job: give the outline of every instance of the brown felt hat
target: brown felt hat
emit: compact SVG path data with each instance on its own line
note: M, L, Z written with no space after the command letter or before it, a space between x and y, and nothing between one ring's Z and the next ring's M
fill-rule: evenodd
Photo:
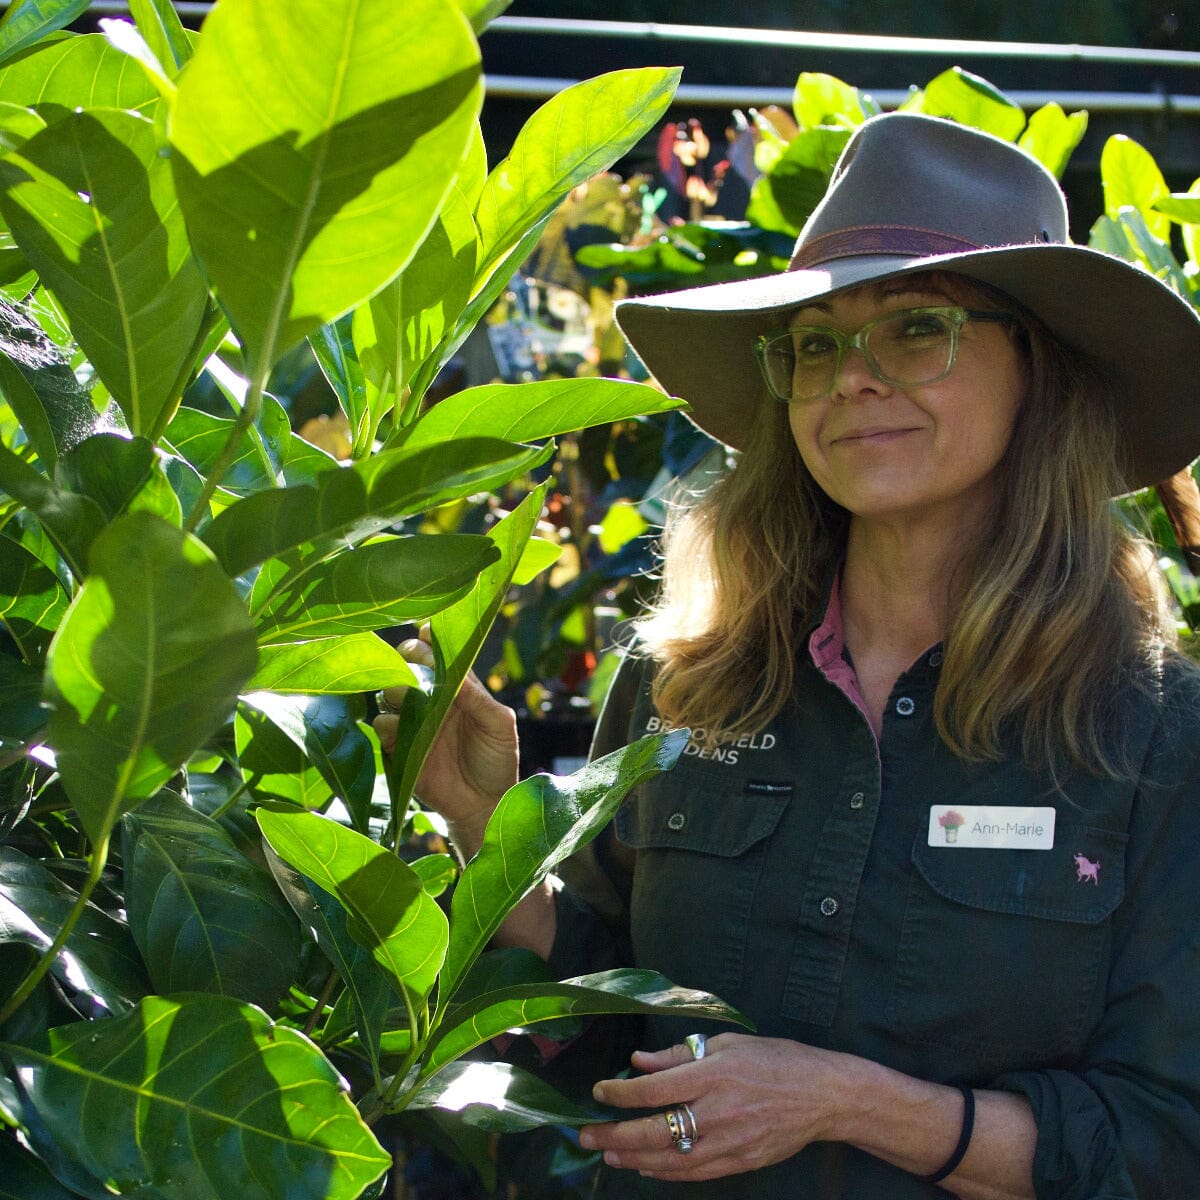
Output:
M898 112L869 119L855 132L839 159L828 190L802 230L788 269L775 275L623 301L616 309L617 322L649 371L668 392L688 400L696 424L734 449L742 445L754 408L768 399L752 346L755 335L785 329L789 309L842 290L909 273L939 270L991 285L1019 301L1064 344L1084 352L1110 372L1118 405L1125 483L1132 490L1165 479L1200 455L1200 313L1149 272L1108 254L1069 243L1065 199L1054 177L1032 157L1008 142L940 118Z

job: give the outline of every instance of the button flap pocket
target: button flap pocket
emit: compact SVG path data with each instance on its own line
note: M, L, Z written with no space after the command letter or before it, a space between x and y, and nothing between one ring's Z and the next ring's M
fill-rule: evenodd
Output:
M772 833L791 797L740 793L715 787L696 787L694 779L671 781L669 774L644 785L623 804L615 817L615 829L618 840L635 849L680 849L726 857L738 856Z
M1125 834L1060 820L1055 831L1055 844L1050 850L954 848L929 845L924 830L915 842L912 857L916 869L933 890L949 901L988 911L1091 924L1102 921L1111 914L1123 898Z

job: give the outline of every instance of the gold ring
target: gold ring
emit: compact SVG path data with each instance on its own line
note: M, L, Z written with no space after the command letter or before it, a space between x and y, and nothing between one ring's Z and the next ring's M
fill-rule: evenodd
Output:
M695 1138L695 1120L687 1106L683 1105L663 1112L664 1117L671 1137L678 1152L688 1154L692 1149ZM685 1115L685 1110L690 1119L692 1134L686 1132L684 1123Z

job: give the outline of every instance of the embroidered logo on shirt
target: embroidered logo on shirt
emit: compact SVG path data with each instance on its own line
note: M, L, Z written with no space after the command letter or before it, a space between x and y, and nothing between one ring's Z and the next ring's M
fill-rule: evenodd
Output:
M786 783L757 780L748 780L745 786L745 793L770 796L790 796L794 793L795 787L794 783Z
M1101 864L1097 861L1093 862L1079 852L1073 855L1077 870L1077 882L1091 881L1098 886L1098 875Z

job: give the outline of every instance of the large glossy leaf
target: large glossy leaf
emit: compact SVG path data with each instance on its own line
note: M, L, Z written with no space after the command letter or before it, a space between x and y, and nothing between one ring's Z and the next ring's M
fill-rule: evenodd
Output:
M471 1004L451 1007L429 1046L422 1070L422 1078L432 1077L442 1067L507 1030L565 1017L626 1013L647 1013L749 1024L737 1011L710 993L678 987L654 971L620 969L574 978L551 984L535 983L506 988L477 997Z
M564 90L543 105L524 125L507 157L490 173L475 212L481 240L475 290L479 290L531 227L547 217L574 187L612 165L658 123L672 99L681 72L678 68L647 68L607 73Z
M0 62L7 60L20 51L32 46L48 34L63 29L83 13L89 6L90 0L13 0L0 23Z
M1026 121L1023 109L984 79L958 67L952 67L929 82L924 91L922 110L929 115L949 118L966 125L983 130L1010 142L1015 142L1024 128Z
M378 389L369 389L353 343L350 318L345 317L325 324L307 338L318 364L334 392L350 427L353 459L358 460L371 452L378 424L384 414L385 408L374 406L379 399Z
M149 990L129 928L90 902L51 967L51 973L71 990L90 998L101 1009L113 1013L124 1013ZM57 879L46 867L12 847L0 847L0 942L19 943L43 952L52 944L78 898L77 893ZM10 991L17 981L5 981L4 992Z
M124 849L125 897L132 931L157 992L164 994L195 991L228 995L271 1009L287 993L297 970L300 946L297 924L270 877L246 858L219 824L169 793L163 793L124 818Z
M93 434L61 457L56 474L56 482L66 490L90 497L110 521L125 511L153 474L157 463L153 444L145 438L129 438L115 434Z
M283 350L372 295L404 266L432 224L473 132L482 97L478 47L462 14L443 0L295 0L284 7L253 0L224 0L207 19L203 36L181 81L169 128L180 197L194 245L210 273L259 377Z
M401 709L396 748L387 769L396 818L402 818L433 740L482 646L502 604L539 517L548 485L541 485L487 534L500 551L500 559L483 571L467 596L430 619L436 666L433 689L425 693L415 690L408 693Z
M23 459L0 443L0 489L32 512L37 518L76 576L82 577L85 572L89 547L105 525L104 513L92 499L59 489L47 477L25 463Z
M1031 115L1026 128L1018 142L1019 146L1045 165L1057 178L1061 178L1071 155L1086 132L1089 114L1081 110L1067 115L1057 102L1042 106Z
M1165 241L1170 237L1170 220L1154 209L1155 203L1169 195L1170 191L1160 170L1152 155L1137 142L1123 135L1114 135L1107 140L1101 154L1101 175L1104 193L1105 215L1114 220L1120 219L1122 208L1132 207L1137 210L1154 236Z
M521 442L537 440L577 429L685 407L685 403L647 385L618 380L581 378L549 380L515 385L485 385L464 390L438 403L413 426L403 445L410 448L463 436L492 437Z
M493 19L505 11L513 0L455 0L458 5L471 21L472 27L477 34L482 33Z
M157 90L142 70L100 34L74 35L54 35L16 55L0 68L0 101L34 108L50 123L76 109L96 107L143 110L158 100Z
M350 466L322 473L308 486L273 489L252 495L222 512L204 533L205 540L231 575L237 575L257 564L299 546L324 543L329 550L363 539L395 523L398 518L462 497L494 488L543 463L552 454L552 447L528 447L486 437L469 437L449 443L387 451Z
M20 421L26 435L47 471L52 473L58 456L90 435L101 422L87 391L77 380L68 357L49 337L28 311L0 302L0 390Z
M608 822L628 791L645 779L672 767L686 744L688 734L683 730L650 736L592 762L570 777L538 775L518 783L505 794L489 821L481 848L462 873L452 901L451 939L438 1002L443 1009L468 970L512 907L558 864L591 839Z
M43 660L50 641L67 609L68 597L59 579L44 563L18 543L0 535L0 620L16 643L25 659L32 662Z
M794 88L792 108L799 126L804 129L825 125L853 128L863 123L871 107L869 100L865 106L863 98L856 88L829 74L802 71Z
M376 1077L380 1074L379 1049L385 1022L393 997L386 975L376 964L370 952L352 939L347 929L347 912L336 898L284 862L275 853L268 852L270 867L280 890L301 922L337 970L353 1009L355 1023L362 1048L370 1060Z
M304 754L306 761L317 769L333 794L342 798L359 831L367 832L376 773L374 748L358 726L356 708L362 709L362 701L354 704L339 696L283 696L268 692L256 692L243 697L243 713L247 704L265 715Z
M309 762L303 748L263 712L244 702L239 705L234 727L235 743L239 767L251 798L260 801L282 801L306 809L318 809L327 806L333 795L333 789L316 766Z
M406 661L389 645L373 633L361 633L297 643L261 647L257 669L246 685L246 691L270 691L301 695L335 694L342 695L372 691L398 686L417 686L419 681Z
M505 1063L457 1062L449 1065L419 1089L407 1106L411 1109L435 1108L456 1113L462 1121L475 1127L501 1133L520 1132L551 1124L578 1126L615 1119L613 1111L583 1106L568 1099L535 1076Z
M423 535L375 542L315 565L313 569L278 588L255 616L260 645L374 630L423 619L459 600L471 587L480 571L500 556L493 543L482 535Z
M71 114L32 137L0 164L0 209L24 255L64 308L78 343L119 405L132 432L156 438L171 416L189 376L206 313L208 290L192 253L176 200L170 164L161 154L153 122L132 112L91 109Z
M315 814L281 814L262 809L256 815L265 837L279 857L338 899L349 915L347 929L356 942L370 950L377 964L385 971L400 997L421 1002L432 988L445 957L448 935L445 914L424 890L419 877L397 857L368 838Z
M47 714L41 703L42 671L6 654L0 654L0 744L7 749L20 745L38 733L45 725Z
M790 141L767 175L756 181L753 191L752 207L747 214L750 220L757 220L762 212L768 214L767 224L769 228L779 228L781 224L789 231L796 231L801 227L825 192L833 168L852 131L844 126L832 127L822 126L803 131Z
M255 667L255 650L249 616L225 574L201 543L149 513L131 513L110 524L94 541L89 558L89 575L59 630L48 655L48 694L52 709L49 732L66 789L91 839L103 839L121 814L157 791L233 710L236 694Z
M56 1180L39 1160L22 1148L7 1131L0 1135L0 1200L77 1200L77 1193L68 1190Z
M57 1027L39 1044L4 1047L20 1078L27 1131L35 1150L50 1139L59 1150L68 1148L81 1168L132 1200L163 1200L183 1196L201 1200L354 1200L390 1166L390 1158L363 1124L337 1072L314 1045L296 1031L273 1023L259 1010L224 997L193 995L174 999L150 997L126 1017Z

